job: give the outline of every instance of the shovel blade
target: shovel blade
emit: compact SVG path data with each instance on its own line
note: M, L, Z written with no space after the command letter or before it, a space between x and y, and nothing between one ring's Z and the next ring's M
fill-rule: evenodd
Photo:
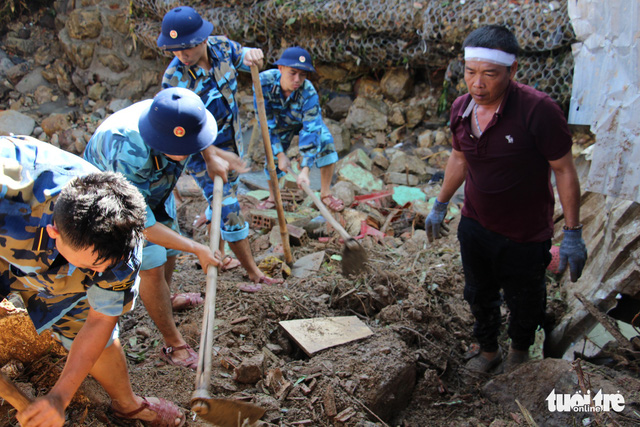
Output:
M352 238L345 241L344 244L342 256L342 272L343 276L356 275L367 270L366 263L368 259L365 249L354 239Z
M216 426L223 427L242 427L246 421L250 426L262 417L266 410L255 405L249 403L231 399L205 398L198 398L191 401L192 410L198 414L200 418Z

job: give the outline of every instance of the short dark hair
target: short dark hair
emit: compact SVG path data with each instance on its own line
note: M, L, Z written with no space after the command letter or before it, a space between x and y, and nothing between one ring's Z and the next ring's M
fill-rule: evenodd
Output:
M479 47L500 50L511 54L518 55L520 48L518 42L514 34L506 27L498 25L489 25L478 28L468 35L463 43L463 49L467 47Z
M54 205L53 212L53 220L60 233L72 248L80 250L93 247L98 257L96 262L128 260L143 237L144 227L146 219L146 202L136 187L131 184L122 174L111 172L98 172L74 179L63 188Z

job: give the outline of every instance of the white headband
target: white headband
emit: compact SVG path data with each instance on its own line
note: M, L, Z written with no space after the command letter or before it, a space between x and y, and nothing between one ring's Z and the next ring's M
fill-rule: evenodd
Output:
M509 67L517 60L515 55L500 50L478 47L465 47L465 60L472 60L485 61Z

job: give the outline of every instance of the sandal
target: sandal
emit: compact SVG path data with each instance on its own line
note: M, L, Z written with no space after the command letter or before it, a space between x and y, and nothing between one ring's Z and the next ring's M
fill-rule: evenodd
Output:
M240 284L242 285L238 285L238 289L241 291L249 293L253 293L258 292L262 290L262 285L260 284Z
M275 285L281 284L285 281L282 279L271 278L265 275L260 277L256 283L256 284Z
M237 267L241 265L240 261L235 258L231 257L230 255L226 255L223 259L222 264L219 271L223 272L228 271Z
M198 354L187 344L177 347L162 347L161 350L160 357L167 363L171 365L185 367L193 370L197 369L198 358ZM171 355L171 354L178 350L182 350L185 349L188 351L189 355L186 359L178 360L174 360Z
M497 355L491 360L486 359L481 353L479 353L473 357L465 364L465 368L469 371L474 373L487 374L497 368L501 363L503 359L501 349L498 349Z
M181 311L193 308L203 303L204 301L200 293L182 293L171 295L170 299L172 304L172 309L174 312ZM183 302L174 302L179 297L183 298Z
M123 419L134 419L133 417L146 409L156 413L155 419L151 421L139 420L153 427L176 427L175 420L178 417L181 421L177 426L179 427L184 425L186 421L186 417L183 411L178 406L173 403L161 398L157 398L159 402L150 402L147 398L143 398L143 402L139 408L128 413L123 413L116 410L112 407L111 409L116 417Z
M267 199L259 203L256 207L257 209L261 210L274 209L275 207L275 202L271 200Z
M322 203L323 203L329 208L334 211L339 212L343 210L344 210L344 202L336 197L332 195L328 195L321 198Z

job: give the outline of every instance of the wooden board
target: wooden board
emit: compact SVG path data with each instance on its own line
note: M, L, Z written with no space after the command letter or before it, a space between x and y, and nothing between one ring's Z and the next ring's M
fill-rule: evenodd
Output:
M286 332L303 350L310 357L321 350L368 337L373 334L370 328L355 316L340 316L338 317L332 317L292 320L279 322L280 325Z

